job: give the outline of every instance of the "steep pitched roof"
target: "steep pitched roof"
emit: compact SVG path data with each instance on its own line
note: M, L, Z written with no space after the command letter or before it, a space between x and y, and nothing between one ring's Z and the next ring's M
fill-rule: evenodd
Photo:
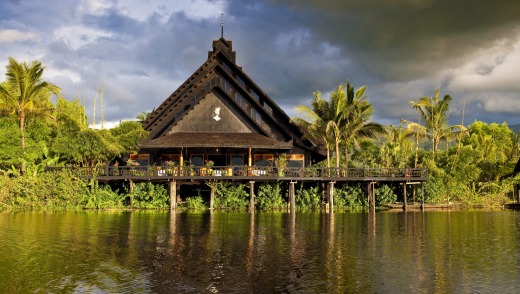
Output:
M212 42L213 51L208 52L208 59L176 90L155 110L143 124L144 128L149 132L149 140L143 143L143 148L145 146L172 144L180 147L181 142L198 145L187 137L195 139L196 135L186 135L190 132L201 134L211 132L219 133L220 135L232 133L251 133L263 137L266 144L257 144L257 146L270 144L278 146L286 146L292 144L304 149L314 151L315 147L311 142L302 139L303 134L299 128L290 123L290 119L281 108L246 75L242 68L235 64L235 53L232 49L232 42L221 38ZM196 124L200 116L193 113L209 112L211 106L218 105L218 109L225 108L230 110L224 114L233 118L238 128L230 131L213 129L210 122L199 123L199 128L190 131L189 124ZM211 99L213 104L208 104ZM181 137L180 133L185 133Z

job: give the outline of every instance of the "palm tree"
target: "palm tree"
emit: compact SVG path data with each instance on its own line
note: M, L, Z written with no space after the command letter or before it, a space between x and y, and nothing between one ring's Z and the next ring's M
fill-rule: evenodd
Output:
M52 117L52 105L50 101L51 94L59 95L60 88L48 82L42 81L43 69L41 62L34 61L30 64L24 63L19 63L10 56L9 63L6 67L7 71L6 74L7 80L0 85L0 111L9 114L16 115L19 123L20 133L20 145L23 153L25 150L25 132L26 120L29 115L35 115ZM22 163L22 172L26 169Z
M409 129L403 128L401 126L397 127L390 125L387 128L387 132L385 138L386 139L381 148L381 154L385 156L383 161L384 163L384 167L395 167L397 163L397 167L404 167L409 158L409 154L411 154L413 150L413 143L410 138L414 135Z
M304 105L295 106L297 111L302 114L303 118L297 117L293 118L289 121L302 129L306 138L320 145L325 146L327 153L327 168L330 168L330 144L331 140L328 135L326 130L327 128L327 124L323 117L323 109L326 105L326 101L322 100L320 92L314 92L314 99L311 103L311 107Z
M462 125L455 125L449 126L447 122L447 117L450 103L453 98L449 95L445 95L441 101L439 98L440 90L436 89L434 97L422 97L417 102L411 101L412 107L418 111L425 124L424 126L410 121L403 120L408 126L408 128L418 135L423 135L429 137L432 141L433 160L435 159L435 155L438 150L439 143L443 140L449 141L455 138L457 134L462 134L467 132L467 128Z
M353 86L348 81L345 85L346 93L345 107L343 108L341 126L343 143L345 144L345 168L348 168L348 162L349 158L348 154L349 150L349 146L352 142L355 146L359 146L359 140L362 138L374 138L382 134L386 134L386 131L383 125L370 121L370 119L373 114L373 106L367 102L365 92L367 87L363 86L355 90Z

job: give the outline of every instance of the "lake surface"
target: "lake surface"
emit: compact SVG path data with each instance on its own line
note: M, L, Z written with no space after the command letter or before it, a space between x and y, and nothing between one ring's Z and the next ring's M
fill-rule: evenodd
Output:
M333 214L305 213L216 213L211 214L155 212L0 212L0 293L270 293L274 292L299 293L518 293L520 289L520 211L467 211L419 212L337 213Z

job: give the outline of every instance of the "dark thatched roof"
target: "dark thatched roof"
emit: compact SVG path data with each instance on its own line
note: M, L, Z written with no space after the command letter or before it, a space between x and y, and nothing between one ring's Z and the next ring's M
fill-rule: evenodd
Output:
M220 147L243 148L245 147L271 149L291 149L293 145L292 140L287 142L280 142L266 136L254 133L176 133L157 138L157 139L141 141L140 148L160 148L183 147Z

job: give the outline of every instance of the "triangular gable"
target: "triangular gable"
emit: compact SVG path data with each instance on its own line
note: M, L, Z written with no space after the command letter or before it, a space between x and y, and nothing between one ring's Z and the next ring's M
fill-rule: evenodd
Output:
M211 115L219 106L222 114L235 123L230 130L237 133L246 132L256 133L281 142L292 142L302 148L313 151L315 146L311 142L302 139L303 135L300 129L290 123L290 119L281 108L251 80L235 62L235 53L231 47L231 42L222 38L213 42L213 52L210 52L207 61L168 98L151 115L143 124L144 128L149 131L151 140L179 132L185 132L190 130L196 132L230 132L218 127L218 123L211 122ZM221 124L228 121L219 122Z

